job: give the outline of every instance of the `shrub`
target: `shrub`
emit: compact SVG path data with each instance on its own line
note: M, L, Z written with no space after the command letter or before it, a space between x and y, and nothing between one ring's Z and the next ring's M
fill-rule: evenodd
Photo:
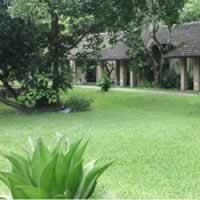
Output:
M145 88L154 88L154 87L153 83L147 80L144 80L142 83L138 84L138 87Z
M54 148L51 150L45 145L41 139L39 139L30 156L23 157L14 153L4 156L12 163L12 170L9 172L0 172L0 180L9 188L13 198L17 199L87 199L92 195L96 187L97 181L100 176L112 163L101 165L96 162L98 161L93 161L83 166L83 155L87 146L87 142L85 143L80 140L72 144L66 149L66 139L62 136L57 142Z
M165 72L165 77L164 77L162 81L161 79L161 88L169 89L176 88L180 88L180 76L176 73L174 69L171 69Z
M109 91L110 87L111 89L112 83L110 79L109 79L107 75L105 75L101 78L103 79L98 83L98 86L100 86L102 91L106 92Z
M64 107L65 108L71 109L69 110L72 112L81 112L90 110L91 106L91 105L93 101L92 99L84 98L86 97L76 96L72 96L65 102Z
M29 108L34 108L32 107L38 108L43 107L47 107L50 105L55 105L59 104L59 92L51 87L50 80L47 74L41 73L36 73L32 78L31 80L27 81L23 84L23 90L24 90L20 96L18 97L18 101L22 104Z

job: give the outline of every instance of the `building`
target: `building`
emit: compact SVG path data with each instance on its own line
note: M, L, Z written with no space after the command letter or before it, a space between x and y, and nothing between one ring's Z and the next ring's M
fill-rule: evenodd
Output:
M178 69L178 73L180 73L180 80L181 90L183 91L188 89L189 85L189 74L193 81L193 87L194 91L200 91L200 22L192 22L194 23L190 23L175 25L173 26L171 36L171 43L173 44L174 48L169 52L165 55L165 58L170 60L170 62L172 66L176 65ZM159 41L162 45L166 45L168 43L169 35L170 35L167 27L166 26L162 26L159 30L157 34L157 37ZM156 46L153 41L148 35L146 35L144 40L146 45L151 48L156 48Z
M200 91L200 22L196 22L192 23L188 23L173 26L171 36L171 41L174 47L172 50L165 55L165 58L170 60L172 66L176 65L177 69L177 73L179 73L181 78L180 82L181 88L183 91L188 89L188 82L189 72L192 71L193 85L194 91ZM128 49L125 43L120 40L114 47L104 48L101 52L96 64L96 67L94 67L92 72L81 72L81 68L78 64L76 58L71 59L71 63L74 70L75 82L83 84L91 81L96 82L101 79L103 73L105 69L105 63L109 63L113 66L114 70L112 71L111 78L115 84L123 87L128 86L133 87L135 80L135 74L129 69L128 64L129 58L128 53ZM162 45L166 45L169 40L169 32L167 26L161 26L157 33L157 37L159 41ZM156 45L148 33L147 30L143 36L144 44L149 48L155 48L156 50Z
M83 69L82 62L76 56L77 52L82 51L85 41L82 42L77 49L75 49L71 52L71 56L70 61L73 71L75 83L80 84L84 84L95 83L101 80L102 77L106 69L105 66L109 65L110 68L112 68L110 72L110 77L114 84L118 85L122 87L129 86L131 85L130 81L131 81L130 75L131 73L128 66L128 62L129 58L128 53L128 49L124 42L123 41L119 39L119 40L114 47L110 47L104 48L102 50L97 57L91 57L87 58L88 64L91 66L86 69ZM104 40L108 40L108 34L103 34Z

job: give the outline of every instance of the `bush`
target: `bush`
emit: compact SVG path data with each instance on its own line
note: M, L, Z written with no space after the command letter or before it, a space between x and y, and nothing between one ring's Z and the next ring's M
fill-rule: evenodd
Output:
M153 83L147 80L144 80L142 83L138 84L138 87L145 88L154 88L154 87Z
M106 92L109 91L110 87L111 89L112 83L110 79L109 79L107 75L105 75L101 78L103 79L98 83L98 86L100 86L102 91Z
M84 97L76 96L72 96L65 102L64 107L65 108L70 109L71 112L81 112L90 110L91 106L91 105L93 101L92 99L88 99Z
M20 96L18 97L18 101L22 104L29 108L36 108L47 107L51 105L57 105L60 103L59 100L59 91L56 90L52 88L50 84L50 80L47 74L41 73L36 73L32 78L32 79L28 81L23 84L23 90L24 90Z
M66 149L66 139L63 137L58 139L55 147L51 150L45 145L41 139L39 139L30 156L23 157L14 153L4 156L12 163L12 170L9 172L0 172L0 180L9 188L13 198L16 199L86 199L92 195L96 187L97 181L100 176L112 163L101 165L96 162L98 161L93 161L83 166L83 155L87 146L87 142L85 143L80 140L72 144Z
M172 69L168 70L165 74L165 76L161 82L161 88L169 89L180 88L180 76L176 73L174 69Z

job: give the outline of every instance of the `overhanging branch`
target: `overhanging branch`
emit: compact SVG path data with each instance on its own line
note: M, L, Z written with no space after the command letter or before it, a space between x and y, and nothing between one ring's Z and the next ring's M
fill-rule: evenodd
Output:
M6 105L14 108L18 110L24 111L28 109L24 106L20 104L10 100L4 97L0 96L0 102L4 103Z

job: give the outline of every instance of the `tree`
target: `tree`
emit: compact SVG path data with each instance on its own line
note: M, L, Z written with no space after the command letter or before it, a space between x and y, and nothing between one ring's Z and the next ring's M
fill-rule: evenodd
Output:
M183 9L180 12L180 21L182 22L186 22L199 21L200 19L200 5L199 0L188 0L185 5Z
M104 61L106 62L101 61L103 62L103 66L104 70L103 68L105 74L107 77L107 78L111 79L111 76L114 70L115 70L115 66L114 63L108 62Z
M35 37L34 33L35 27L30 22L24 23L26 22L19 18L14 18L14 19L10 17L7 11L7 5L1 3L0 12L0 19L1 17L0 26L0 80L3 85L9 92L13 96L14 100L9 100L3 92L0 97L0 101L10 106L21 109L24 106L17 102L18 94L15 89L11 84L14 80L22 81L27 71L33 63L33 59L35 58L35 54L38 50L38 46L35 42Z
M172 26L179 21L179 11L184 5L185 0L130 0L126 1L118 0L113 0L111 4L113 10L108 11L111 13L109 16L113 21L113 26L111 25L110 29L115 32L120 31L124 31L125 35L125 38L128 38L127 42L131 53L133 58L137 60L138 55L142 55L142 50L148 56L154 72L154 78L157 85L159 86L163 67L165 65L165 61L162 56L171 48L171 34ZM143 41L142 34L142 30L144 30L145 25L150 25L151 29L144 31L148 31L151 38L155 44L158 51L157 55L153 54L152 49L146 48ZM170 32L167 46L162 46L159 41L157 37L157 33L161 25L166 24ZM138 60L143 62L143 59Z
M129 49L129 55L130 59L129 64L130 69L134 72L135 76L135 82L134 84L136 85L138 81L136 77L137 77L138 72L139 73L145 69L146 65L145 65L147 57L145 54L145 46L143 40L143 38L141 37L144 26L143 23L145 16L146 7L143 0L143 2L141 2L133 0L132 2L131 19L128 25L128 29L125 33L126 38L126 42Z
M101 16L103 9L100 3L93 0L87 1L89 0L60 0L56 1L52 0L31 0L29 1L21 0L12 1L9 12L5 12L13 24L16 19L23 21L25 27L31 25L35 28L31 29L30 28L31 34L27 31L27 38L29 35L30 42L22 41L23 44L19 43L17 47L19 55L13 63L13 69L10 68L11 63L6 63L7 71L9 75L3 79L8 83L11 81L8 77L14 74L13 79L18 82L21 90L20 94L14 94L14 90L11 85L4 84L4 87L13 91L12 93L15 98L15 105L20 104L27 108L36 106L59 105L60 103L60 90L64 91L68 88L71 88L71 70L67 60L71 54L71 50L77 47L81 41L86 40L86 43L83 48L98 49L98 44L102 43L98 37L100 32L104 27L104 18ZM10 27L16 27L14 31L19 31L19 37L24 38L21 28L12 24ZM6 46L2 43L2 49L5 48L8 52L12 47L11 42ZM9 24L5 18L1 30L8 28ZM8 34L11 39L14 39L17 43L17 38L12 36L12 30ZM27 48L21 53L21 47L25 44ZM25 59L27 54L32 56L29 61ZM8 60L12 60L9 53L5 56ZM21 71L23 67L26 71ZM21 64L20 60L25 61ZM90 37L92 33L94 37Z
M151 60L152 65L153 65L155 84L160 85L161 82L163 69L166 63L165 64L166 60L162 57L172 48L171 38L172 28L173 24L177 23L179 20L179 10L183 8L185 1L186 0L178 0L180 1L172 0L148 0L147 3L147 16L146 20L151 26L150 34L152 38L156 48L157 53L153 53L153 49L147 48L146 49ZM168 42L166 45L162 45L157 37L157 33L159 29L162 24L163 24L167 25L169 34L168 37Z

